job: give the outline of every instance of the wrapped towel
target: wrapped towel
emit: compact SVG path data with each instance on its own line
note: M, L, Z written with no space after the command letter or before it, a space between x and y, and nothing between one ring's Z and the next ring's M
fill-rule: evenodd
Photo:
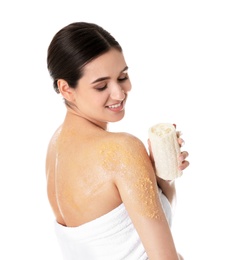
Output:
M55 229L63 254L65 260L109 260L148 260L145 250L128 214L123 203L118 206L118 207L106 214L96 219L77 227L66 227L55 222ZM171 211L170 204L160 190L159 191L160 199L168 221L171 225Z

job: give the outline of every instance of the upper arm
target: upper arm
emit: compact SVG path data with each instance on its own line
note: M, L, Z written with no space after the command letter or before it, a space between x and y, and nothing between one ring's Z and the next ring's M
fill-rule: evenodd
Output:
M126 136L119 144L118 150L116 154L117 164L116 172L114 176L115 183L123 202L134 225L140 237L148 255L149 259L177 259L177 255L172 237L171 232L166 219L162 208L157 190L157 184L154 170L145 147L141 141L134 137L130 136Z

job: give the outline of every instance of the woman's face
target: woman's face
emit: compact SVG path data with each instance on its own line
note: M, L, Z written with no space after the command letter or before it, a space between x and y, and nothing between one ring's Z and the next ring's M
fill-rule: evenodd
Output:
M74 103L76 107L75 112L79 115L97 124L101 125L101 123L114 122L121 120L123 118L125 105L127 98L127 94L131 89L131 83L128 76L127 69L128 69L123 54L117 50L113 49L90 62L83 68L83 77L78 82L77 88L74 91L75 101Z

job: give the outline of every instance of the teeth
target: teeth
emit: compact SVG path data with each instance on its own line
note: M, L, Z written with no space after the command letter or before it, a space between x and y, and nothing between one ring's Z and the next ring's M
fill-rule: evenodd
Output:
M121 106L121 103L120 103L118 104L117 104L109 106L109 108L117 108Z

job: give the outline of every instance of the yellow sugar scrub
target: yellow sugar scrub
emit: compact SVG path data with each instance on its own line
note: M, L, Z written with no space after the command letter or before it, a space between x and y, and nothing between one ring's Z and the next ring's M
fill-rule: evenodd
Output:
M137 179L135 183L136 195L132 197L135 201L135 204L138 205L138 209L141 214L152 219L155 219L162 220L162 211L160 211L160 203L157 192L157 188L155 184L150 180L150 178L145 176L143 177L140 176L139 179Z
M165 180L173 180L178 177L182 176L182 172L179 168L180 163L179 158L180 152L180 147L177 138L176 130L173 124L166 123L161 123L153 126L149 129L148 134L155 163L156 173L159 177Z
M136 154L136 150L129 149L128 143L123 142L121 143L110 143L101 147L101 152L99 153L103 155L103 166L106 171L112 173L119 176L118 178L123 188L128 195L127 198L129 202L133 204L136 212L138 212L142 215L147 217L153 219L163 220L163 213L161 210L161 206L159 198L157 192L158 192L156 182L151 180L148 174L149 169L145 165L145 157L139 152L137 156L132 154ZM135 148L139 145L136 143ZM142 146L138 148L141 149Z

